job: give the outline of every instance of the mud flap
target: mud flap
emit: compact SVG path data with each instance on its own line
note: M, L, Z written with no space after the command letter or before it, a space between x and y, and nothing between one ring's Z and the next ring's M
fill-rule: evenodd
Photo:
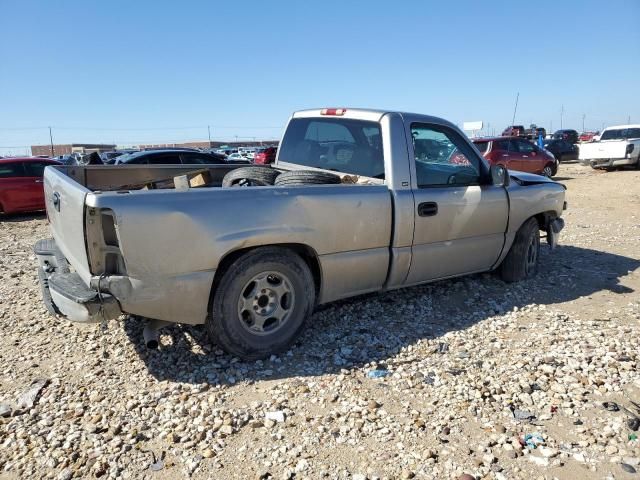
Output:
M560 218L557 218L551 221L547 229L547 234L546 238L551 250L555 249L558 243L559 233L564 227L564 220Z

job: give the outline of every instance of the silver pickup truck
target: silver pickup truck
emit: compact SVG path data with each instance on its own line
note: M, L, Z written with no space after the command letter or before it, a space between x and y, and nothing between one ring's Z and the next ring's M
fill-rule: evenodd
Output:
M198 166L172 165L102 166L47 166L44 177L47 212L53 237L35 244L44 301L51 313L78 322L98 322L129 314L149 319L143 333L149 346L157 346L157 330L168 322L204 324L213 341L243 359L257 359L287 348L296 337L317 305L369 292L384 291L477 272L498 270L505 282L521 280L536 274L542 231L553 248L564 223L560 216L566 207L564 186L544 177L491 167L457 127L441 118L409 113L356 109L326 109L295 112L289 121L274 166L209 165L194 185L188 175Z

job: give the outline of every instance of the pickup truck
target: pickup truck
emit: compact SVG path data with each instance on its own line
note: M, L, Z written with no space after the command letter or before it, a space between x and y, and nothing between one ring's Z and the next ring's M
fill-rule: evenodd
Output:
M259 359L289 347L317 305L370 292L384 291L479 272L498 270L505 281L523 280L537 273L541 231L553 249L564 224L561 215L566 207L564 186L544 177L491 166L457 127L443 119L424 115L378 110L350 109L320 109L295 112L290 118L273 166L204 165L209 180L197 187L178 187L178 179L194 169L184 165L64 166L48 167L44 174L47 212L53 237L35 244L44 302L51 313L76 322L101 322L126 314L148 319L143 334L148 346L158 347L158 329L170 322L205 325L211 340L242 359ZM174 177L175 184L161 180Z
M590 166L595 169L611 169L622 166L629 165L634 165L640 170L640 124L633 125L624 125L608 127L602 133L598 141L590 143L582 144L579 151L579 160L582 165L586 166Z

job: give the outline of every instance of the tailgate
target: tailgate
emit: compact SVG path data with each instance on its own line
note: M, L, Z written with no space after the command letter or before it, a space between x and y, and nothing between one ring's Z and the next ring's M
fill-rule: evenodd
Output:
M91 276L88 263L85 241L84 223L85 219L85 197L90 191L65 174L66 167L48 167L44 171L44 188L46 208L52 233L57 245L71 265L80 276L87 285Z
M581 144L579 148L579 159L596 159L625 158L627 142L615 141L611 142L602 142Z

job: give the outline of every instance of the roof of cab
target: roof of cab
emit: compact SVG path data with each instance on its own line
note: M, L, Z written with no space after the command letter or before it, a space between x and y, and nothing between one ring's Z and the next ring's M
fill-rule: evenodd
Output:
M315 117L332 118L342 118L362 120L380 122L383 116L390 114L398 114L407 120L430 123L434 123L448 125L457 128L453 123L445 119L438 117L423 114L393 110L383 109L353 108L347 107L326 107L322 108L307 109L294 112L291 118L311 118ZM338 109L344 111L338 115L324 114L321 112L332 109Z

